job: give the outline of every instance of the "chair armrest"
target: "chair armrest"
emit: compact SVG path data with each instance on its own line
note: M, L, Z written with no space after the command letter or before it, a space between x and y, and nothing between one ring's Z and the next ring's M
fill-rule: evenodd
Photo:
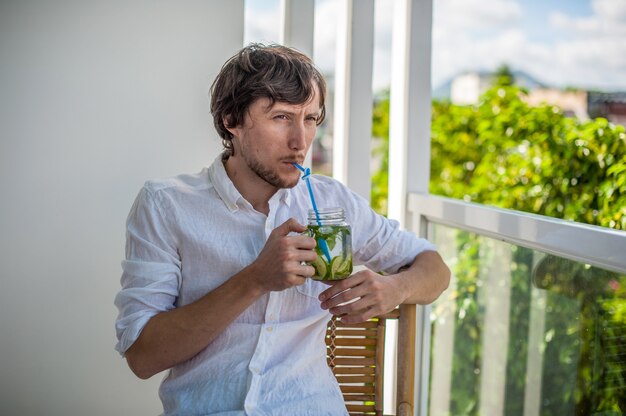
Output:
M408 403L404 402L403 403L399 403L397 407L397 411L396 416L412 416L414 415L413 411L413 407Z

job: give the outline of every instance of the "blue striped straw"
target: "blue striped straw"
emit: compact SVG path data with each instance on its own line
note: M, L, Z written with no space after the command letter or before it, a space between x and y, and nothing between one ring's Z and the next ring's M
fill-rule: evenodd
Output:
M319 227L322 225L319 216L319 214L315 200L313 191L310 182L309 177L311 173L309 168L305 168L300 165L296 163L293 163L294 166L303 172L302 180L306 182L312 205L314 212L316 216L316 221ZM330 265L331 259L330 252L327 244L325 240L319 237L318 242L327 259Z

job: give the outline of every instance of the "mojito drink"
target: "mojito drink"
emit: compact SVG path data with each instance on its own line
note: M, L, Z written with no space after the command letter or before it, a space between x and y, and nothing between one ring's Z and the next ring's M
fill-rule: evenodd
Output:
M350 226L345 224L338 225L308 225L308 235L316 239L317 243L315 250L317 254L316 260L310 263L315 269L315 274L312 278L315 280L341 280L346 278L351 275L353 267L352 262L351 233Z

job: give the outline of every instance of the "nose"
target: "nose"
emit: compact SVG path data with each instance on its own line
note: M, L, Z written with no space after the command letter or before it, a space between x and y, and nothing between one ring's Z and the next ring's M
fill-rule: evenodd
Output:
M306 149L307 141L307 130L305 126L303 121L301 121L292 123L289 133L289 140L288 144L290 149L294 150L299 151Z

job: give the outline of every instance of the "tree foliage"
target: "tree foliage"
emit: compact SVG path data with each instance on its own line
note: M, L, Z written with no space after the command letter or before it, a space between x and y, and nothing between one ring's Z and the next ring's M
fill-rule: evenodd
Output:
M626 230L626 140L623 127L611 124L605 119L582 121L564 116L559 108L552 106L531 107L523 101L523 91L514 86L496 86L486 92L477 106L462 107L446 102L433 102L431 193L570 220Z
M433 101L430 192L434 194L617 229L626 229L626 136L623 126L614 125L602 118L585 121L566 117L558 107L545 105L531 108L523 99L525 92L514 85L496 85L485 93L476 106L459 106L446 101ZM374 112L373 136L383 139L377 151L381 154L383 165L373 178L372 205L383 214L386 210L388 121L389 100L385 99L376 105Z
M496 84L484 94L477 105L460 106L447 101L432 101L431 173L430 192L438 195L617 229L626 230L626 135L622 126L616 126L601 118L584 121L566 117L559 108L548 105L533 107L524 102L525 91L515 86L509 68L501 68L496 77ZM542 349L549 364L543 371L541 414L588 414L595 411L609 412L626 408L621 395L626 387L626 370L610 361L608 352L617 347L615 343L597 344L620 334L608 334L616 328L626 328L626 277L551 256L537 258L532 250L512 245L509 277L511 286L510 337L506 373L505 414L523 414L527 354L530 347L526 335L529 329L529 309L533 287L545 290L547 309ZM457 289L453 295L456 312L450 412L459 415L476 415L479 411L480 384L482 355L484 300L488 295L483 280L491 261L484 256L491 250L483 237L460 231L456 236L454 268ZM375 151L381 162L381 169L373 175L372 206L381 213L386 213L388 152L389 101L386 97L374 107L373 135L381 139ZM614 375L612 379L605 377L608 371Z

